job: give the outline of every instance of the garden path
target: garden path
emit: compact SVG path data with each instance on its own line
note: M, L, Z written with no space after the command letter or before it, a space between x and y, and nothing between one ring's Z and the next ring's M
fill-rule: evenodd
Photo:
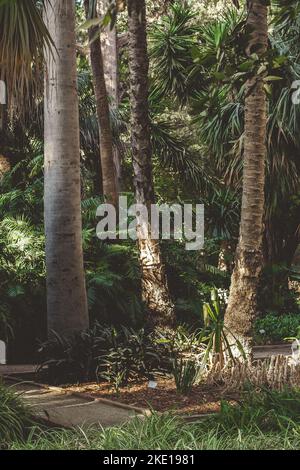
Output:
M143 416L142 411L138 411L125 406L118 406L108 401L96 399L67 392L60 388L56 387L44 387L33 382L24 382L5 376L4 379L5 384L13 388L17 393L21 395L25 403L30 407L33 414L36 419L42 421L47 425L59 427L65 427L99 425L103 427L108 427L122 424L134 417L138 415Z

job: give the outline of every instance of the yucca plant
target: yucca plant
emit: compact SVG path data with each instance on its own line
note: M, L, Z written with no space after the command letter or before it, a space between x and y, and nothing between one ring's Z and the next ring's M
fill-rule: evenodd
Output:
M224 324L225 307L221 303L216 289L213 289L211 293L211 303L204 303L203 310L204 324L206 328L206 334L205 332L201 340L207 343L206 351L204 357L204 362L207 362L211 355L213 360L220 362L221 367L225 364L226 358L231 358L234 362L235 358L232 349L230 335L234 340L235 344L237 347L240 355L246 360L246 356L244 350L240 342L228 329Z
M190 59L190 52L192 48L196 46L197 42L196 38L197 26L195 26L197 13L191 6L184 2L176 2L170 8L169 14L161 18L160 20L150 32L150 55L155 73L155 88L159 93L161 98L167 94L172 95L182 103L187 101L189 90L189 74L192 63Z

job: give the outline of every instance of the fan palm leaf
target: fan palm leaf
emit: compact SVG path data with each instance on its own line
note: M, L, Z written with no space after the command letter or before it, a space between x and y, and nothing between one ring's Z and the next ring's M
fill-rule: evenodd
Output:
M43 62L43 48L46 44L51 50L53 43L42 18L41 12L36 1L32 0L0 0L0 79L4 81L7 87L8 100L9 106L21 107L25 97L28 95L34 83L40 82L40 76L38 80L38 70Z

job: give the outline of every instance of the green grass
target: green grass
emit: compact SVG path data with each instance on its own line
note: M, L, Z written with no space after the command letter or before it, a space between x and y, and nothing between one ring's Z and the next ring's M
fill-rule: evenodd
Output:
M92 428L86 430L78 429L72 431L60 430L43 431L37 428L33 431L26 442L14 441L10 447L14 450L137 450L226 450L232 449L243 450L260 450L274 449L289 450L300 449L300 428L289 428L285 431L264 433L258 430L242 430L230 432L222 432L219 426L214 427L208 431L200 424L184 424L173 417L155 415L143 421L136 419L129 424L104 430Z
M20 397L14 393L13 388L4 387L0 382L0 448L6 448L11 441L22 439L27 427L32 423L30 419L30 413L24 405Z
M235 449L240 450L263 450L268 449L291 450L300 449L300 391L271 392L267 390L256 392L252 390L245 394L245 399L239 404L234 406L224 401L221 412L217 415L194 424L188 424L173 416L155 414L146 418L137 418L122 426L105 429L94 427L86 429L77 428L72 430L45 430L34 426L26 439L16 438L12 439L9 448L15 450L89 450L93 449L100 450L223 450Z

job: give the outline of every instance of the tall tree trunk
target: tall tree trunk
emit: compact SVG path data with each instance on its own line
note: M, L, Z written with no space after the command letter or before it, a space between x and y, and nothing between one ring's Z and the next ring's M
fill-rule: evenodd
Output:
M263 231L265 170L266 148L266 98L263 86L263 77L256 75L248 80L245 101L244 159L243 182L243 192L239 243L236 254L235 266L232 277L228 307L225 316L225 324L229 329L242 343L246 351L251 352L253 324L257 311L257 295L260 275L263 263L262 256L262 239ZM248 15L247 22L251 36L247 51L248 55L254 52L261 56L266 52L268 43L267 6L265 0L249 0L248 5Z
M131 90L132 132L132 146L135 194L137 204L143 204L149 209L154 200L154 195L152 171L152 153L150 137L150 128L148 102L148 72L149 66L147 50L146 25L146 9L144 0L130 0L128 4L129 48L129 59ZM153 326L172 326L174 319L174 308L170 296L163 264L159 242L150 238L150 233L146 239L141 235L142 231L138 230L138 239L142 277L142 292L149 314L148 323ZM138 220L138 228L141 221Z
M90 55L93 78L94 89L95 93L97 114L99 126L100 148L103 193L107 202L111 203L117 207L118 203L118 196L116 170L114 161L113 142L110 119L109 103L105 80L103 60L100 36L100 30L98 26L94 26L89 29L88 34L90 45ZM89 9L89 0L85 0L85 6L87 17Z
M116 24L113 28L109 25L103 29L101 36L101 40L103 59L105 79L108 94L111 100L110 105L112 109L117 110L119 103L119 80L118 65L119 61L118 38ZM114 164L115 164L118 192L122 186L122 164L120 151L117 146L113 146ZM107 12L110 2L109 0L98 0L98 10L102 16Z
M0 184L1 182L1 181L7 172L8 173L11 169L11 164L9 158L5 157L4 155L0 154Z
M105 78L108 95L112 98L115 103L118 104L119 98L119 88L118 65L118 51L117 30L115 24L112 29L108 24L101 33L101 40L103 57ZM110 4L110 0L98 0L98 10L101 15L105 15L108 9Z
M81 203L80 194L80 161L79 118L75 42L75 2L67 0L52 0L46 8L45 21L55 45L56 50L46 52L46 58L47 64L45 76L45 120L44 124L45 152L45 219L47 286L48 331L54 330L61 334L71 334L75 331L79 331L88 327L88 315L83 262L82 239Z

